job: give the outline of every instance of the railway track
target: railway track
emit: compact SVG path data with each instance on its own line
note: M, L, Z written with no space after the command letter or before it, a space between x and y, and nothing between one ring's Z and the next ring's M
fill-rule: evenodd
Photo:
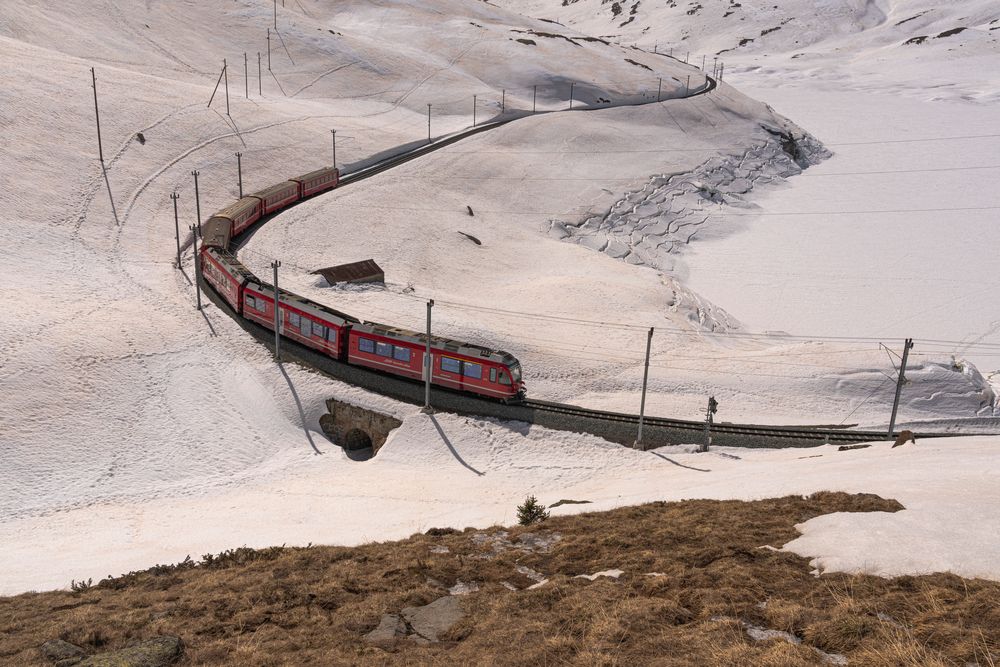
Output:
M432 404L438 409L456 413L525 422L556 429L592 434L626 446L633 446L639 421L639 415L592 409L568 404L531 399L508 405L434 386L432 390ZM886 439L886 432L881 432L802 426L772 426L721 422L711 426L712 443L716 445L743 447L807 447L830 443L846 444ZM282 348L286 357L333 378L409 403L423 404L424 384L365 368L342 363L288 339L283 339ZM409 151L388 157L373 164L342 176L338 188L352 185L470 137L534 114L524 113L507 118L485 122L474 127L451 134ZM705 424L701 422L646 416L643 420L643 448L651 448L669 444L703 443L705 438ZM209 298L262 344L273 350L273 332L238 315L203 279L199 279ZM274 215L263 218L233 240L235 247L240 248ZM709 93L717 87L716 79L707 76L705 88L693 93L688 97ZM954 434L917 433L917 438L931 438Z

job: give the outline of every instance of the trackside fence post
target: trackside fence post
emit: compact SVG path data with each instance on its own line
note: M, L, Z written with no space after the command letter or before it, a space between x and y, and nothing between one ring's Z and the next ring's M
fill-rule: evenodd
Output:
M195 273L194 280L196 291L196 309L200 311L202 307L200 291L200 266L198 250L199 229L197 225L190 225L189 228L193 237L192 245Z
M275 354L274 352L275 361L280 363L281 359L280 352L280 315L279 298L278 275L278 269L281 265L281 261L275 260L271 264L273 271L273 292L274 322L275 344Z
M423 366L425 382L425 400L424 405L421 411L427 414L431 414L433 410L430 403L430 394L433 366L431 352L431 332L432 310L435 301L432 299L427 301L426 310L426 340Z
M651 342L655 328L651 327L648 332L645 357L640 409L637 435L634 447L637 449L641 447L642 434L644 421L644 413L647 388L651 346Z
M908 337L905 341L900 367L890 421L888 432L888 439L892 440L902 388L905 381L905 374L907 363L909 350L913 347L913 340Z

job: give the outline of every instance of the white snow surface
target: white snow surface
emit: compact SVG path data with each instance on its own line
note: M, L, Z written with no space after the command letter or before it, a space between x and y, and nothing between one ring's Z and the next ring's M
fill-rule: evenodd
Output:
M447 415L432 420L405 406L290 365L280 366L217 308L195 311L188 226L196 221L191 171L199 170L202 220L238 196L234 151L241 151L246 193L329 163L330 129L337 129L338 164L350 169L426 139L428 103L435 137L471 124L474 94L478 120L530 108L535 84L539 111L565 110L571 81L577 103L607 109L527 117L365 182L311 200L280 215L258 233L241 255L261 275L272 256L283 259L283 285L362 317L417 328L426 298L434 297L438 333L506 347L523 360L531 395L633 412L638 404L646 327L656 326L647 412L696 419L713 393L730 421L884 424L892 398L891 363L877 346L757 333L772 328L829 334L850 331L807 312L801 331L732 285L785 292L771 300L803 310L813 303L780 276L736 277L719 287L710 248L744 239L754 272L772 229L749 217L705 217L704 212L798 211L816 190L782 201L816 170L855 169L871 155L839 145L830 160L819 142L800 138L806 158L791 161L769 129L807 137L813 126L842 143L883 137L875 113L840 127L829 122L835 110L866 103L884 82L870 52L826 49L812 71L789 54L770 70L747 62L732 79L764 99L781 80L779 111L789 112L797 125L727 84L709 96L675 99L704 75L669 58L582 38L586 35L476 1L295 3L279 10L268 72L265 33L272 20L270 1L240 0L223 7L201 2L14 4L0 15L0 149L0 243L4 248L0 349L0 593L54 587L246 544L358 543L405 536L431 526L508 524L523 496L590 498L586 510L682 497L757 497L831 489L874 492L899 499L908 509L896 514L820 517L789 547L817 559L818 569L862 569L883 573L943 570L997 578L995 438L926 441L889 452L884 446L808 459L799 451L694 455L677 448L640 454L588 436ZM901 408L902 422L953 424L996 413L996 392L966 356L983 368L989 352L940 346L916 350ZM970 53L946 53L942 40L893 52L891 65L909 73L916 52L941 55L941 75L908 77L897 91L915 98L946 97L970 135L989 130L996 87L990 78L991 34ZM976 232L949 233L953 258L927 266L934 253L916 254L912 271L926 298L901 307L900 320L942 300L975 274L995 277L995 230L976 217ZM405 422L373 461L352 463L319 432L318 421L330 396L391 413ZM995 341L996 300L977 285L938 320ZM327 287L308 272L315 268L373 256L388 272L385 287ZM89 67L95 66L112 211L96 152ZM811 278L801 238L781 246L796 275ZM172 191L178 190L184 274L175 269ZM870 299L868 282L842 280L836 299ZM923 248L940 248L943 235L930 221L919 228ZM225 113L223 86L205 108L226 58L231 116ZM969 186L963 195L975 204L990 203L987 189ZM892 166L918 157L902 152L877 158ZM855 261L849 240L837 239L845 264ZM260 96L253 54L264 51ZM900 102L886 96L877 109L894 114ZM660 78L663 104L616 106L654 100ZM938 152L918 158L951 167Z

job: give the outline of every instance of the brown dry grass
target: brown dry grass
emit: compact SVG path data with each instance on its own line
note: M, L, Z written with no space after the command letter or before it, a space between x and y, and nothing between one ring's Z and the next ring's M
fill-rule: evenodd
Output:
M385 664L572 665L732 665L788 667L823 664L814 648L847 656L853 665L993 665L1000 655L1000 584L943 574L891 579L837 574L811 575L808 560L760 546L780 546L798 535L793 525L815 516L838 511L897 511L899 504L873 496L825 493L747 503L708 501L660 503L549 520L540 526L508 528L513 547L493 553L492 542L481 539L501 529L414 536L406 540L352 548L322 547L235 552L209 565L155 569L110 581L81 592L30 593L0 600L0 664L44 664L37 647L48 638L63 638L95 652L157 634L178 634L187 646L184 665L380 665ZM479 583L480 591L461 597L467 615L436 645L421 647L404 640L390 653L366 644L362 636L377 625L382 614L433 601L458 580ZM744 623L790 632L805 641L797 646L780 640L755 642L747 635ZM548 552L517 549L523 535L562 535ZM536 590L524 590L532 581L514 569L521 564L547 575L550 582ZM621 579L582 580L573 576L608 569L625 570ZM450 553L432 553L433 546L448 546Z

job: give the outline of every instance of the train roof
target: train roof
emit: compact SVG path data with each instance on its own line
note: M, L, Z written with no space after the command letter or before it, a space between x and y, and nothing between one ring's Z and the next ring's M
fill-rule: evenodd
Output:
M294 177L289 180L296 181L304 181L331 173L337 173L339 176L339 169L332 167L324 167L299 176Z
M259 205L259 201L256 197L250 196L246 196L224 208L212 216L212 218L224 218L231 219L246 211L248 208L252 208Z
M511 366L519 363L515 357L507 352L500 350L495 350L478 345L435 336L431 335L431 347L475 358L477 357ZM426 334L389 325L367 321L354 325L353 330L361 332L365 332L414 343L425 346L427 342Z
M293 181L290 180L275 184L252 194L251 197L256 198L264 199L271 195L281 192L291 186L292 187L298 188L298 184Z

